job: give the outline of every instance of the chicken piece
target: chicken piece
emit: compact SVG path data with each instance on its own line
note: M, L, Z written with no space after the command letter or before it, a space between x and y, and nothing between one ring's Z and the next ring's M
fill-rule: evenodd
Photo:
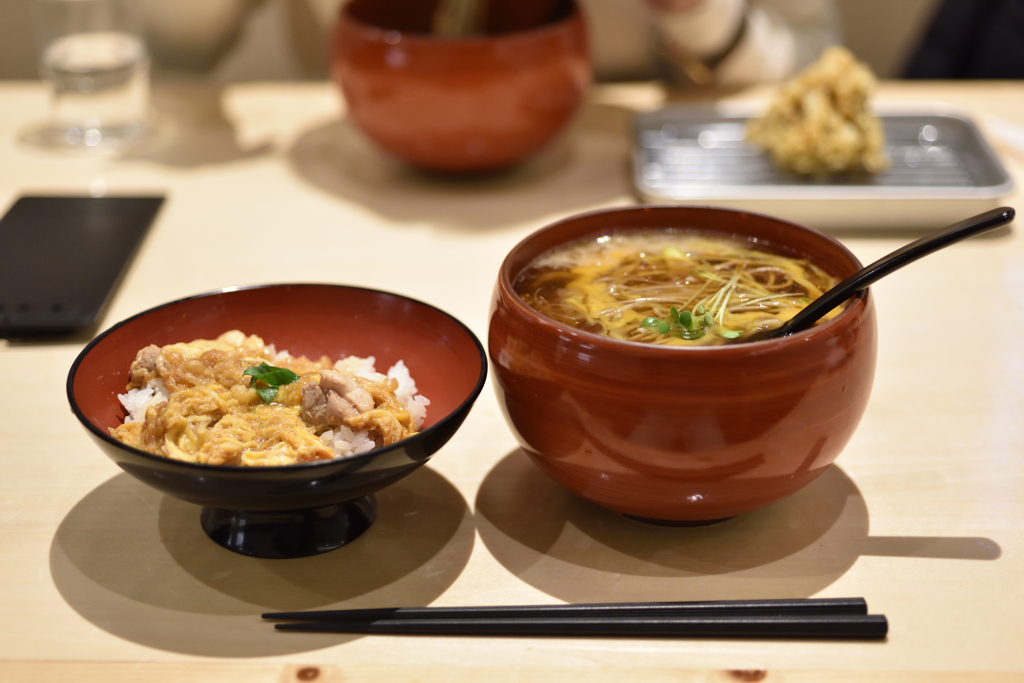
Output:
M319 377L319 383L311 382L303 386L300 415L305 422L317 430L345 424L345 422L375 408L375 402L373 396L349 375L331 370L324 370L317 373Z
M397 387L397 380L386 378L382 381L375 381L363 378L355 378L371 396L375 405L375 410L365 411L355 418L348 419L345 424L354 430L366 430L378 436L378 445L389 445L416 433L415 421L394 394Z
M327 413L330 424L335 425L344 424L346 420L356 417L360 414L359 408L345 398L332 390L327 393Z
M331 370L327 370L320 373L320 386L327 392L333 391L353 405L361 413L371 410L376 406L372 395L358 384L355 378L346 374Z
M317 382L310 382L302 386L302 390L300 411L300 415L304 422L318 428L327 424L327 398Z
M136 388L144 387L149 380L157 378L157 359L161 353L161 348L152 344L145 347L138 352L135 360L130 367L130 381L128 385L128 390Z

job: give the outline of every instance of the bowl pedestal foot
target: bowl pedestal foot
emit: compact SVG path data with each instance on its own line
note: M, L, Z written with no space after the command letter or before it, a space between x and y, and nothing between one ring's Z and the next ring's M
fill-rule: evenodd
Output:
M201 512L201 524L207 535L224 548L247 556L276 559L305 557L333 550L357 538L369 528L376 518L376 502L373 496L369 496L317 508L281 511L254 511L230 510L204 507Z

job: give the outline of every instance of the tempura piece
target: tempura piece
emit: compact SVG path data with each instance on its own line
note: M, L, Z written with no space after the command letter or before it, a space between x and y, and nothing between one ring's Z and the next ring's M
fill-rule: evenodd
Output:
M877 173L887 168L890 163L884 152L884 134L880 120L869 112L869 102L876 84L876 79L868 67L857 61L849 51L840 47L833 47L826 50L819 60L782 86L763 117L749 121L747 128L747 140L767 150L777 168L796 174L821 176L844 173Z

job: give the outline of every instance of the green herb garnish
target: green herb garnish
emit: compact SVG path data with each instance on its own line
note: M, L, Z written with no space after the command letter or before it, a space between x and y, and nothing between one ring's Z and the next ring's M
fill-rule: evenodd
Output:
M290 370L269 365L264 361L260 365L247 368L242 374L251 377L250 385L260 397L265 404L270 404L277 394L279 387L295 382L300 376ZM258 381L268 385L265 387L254 386Z
M669 317L664 319L651 316L641 321L641 326L651 328L660 334L668 334L689 340L698 339L704 336L707 328L713 324L713 319L710 313L705 313L700 306L697 312L699 317L695 319L693 313L687 310L679 311L674 305L670 310Z

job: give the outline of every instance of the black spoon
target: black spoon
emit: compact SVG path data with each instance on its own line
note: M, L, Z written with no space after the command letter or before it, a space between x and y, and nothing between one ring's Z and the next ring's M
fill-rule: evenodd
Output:
M933 252L972 236L986 232L1011 222L1016 211L1009 207L1000 207L958 222L909 244L879 259L836 285L780 326L773 328L758 330L738 337L735 341L742 342L760 341L779 338L809 328L819 319L854 295L888 274Z

